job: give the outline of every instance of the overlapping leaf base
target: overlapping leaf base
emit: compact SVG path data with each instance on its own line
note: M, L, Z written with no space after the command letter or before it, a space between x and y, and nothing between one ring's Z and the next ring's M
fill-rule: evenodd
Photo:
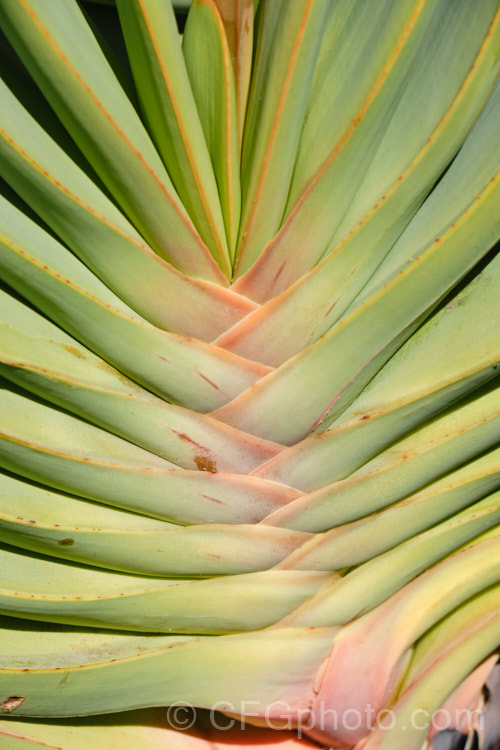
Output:
M69 750L132 748L181 750L339 747L372 750L421 750L438 708L452 716L472 705L495 662L500 635L500 388L500 259L493 249L500 235L500 11L496 0L260 0L194 0L181 42L173 10L167 0L117 0L118 13L130 70L107 40L101 14L70 0L0 0L3 81L0 85L0 172L5 181L0 206L0 467L0 709L0 743L8 750L44 745Z

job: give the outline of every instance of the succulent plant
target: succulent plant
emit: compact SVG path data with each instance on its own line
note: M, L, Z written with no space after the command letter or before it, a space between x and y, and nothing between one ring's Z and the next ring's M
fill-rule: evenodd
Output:
M473 705L496 660L500 634L500 389L500 260L494 249L500 235L500 8L496 0L193 0L181 34L171 0L117 0L116 7L102 8L74 0L0 0L2 82L0 86L0 265L0 571L0 745L7 750L43 745L68 750L270 748L350 747L359 750L421 750L443 726L435 719L441 709L461 731L474 731L453 717Z

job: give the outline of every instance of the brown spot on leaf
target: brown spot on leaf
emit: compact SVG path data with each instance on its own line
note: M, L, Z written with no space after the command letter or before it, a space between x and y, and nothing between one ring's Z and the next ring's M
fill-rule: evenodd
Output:
M6 699L0 702L0 711L3 713L9 713L13 711L19 707L25 700L25 696L11 696Z
M130 387L132 384L129 378L103 360L98 360L95 364L100 369L107 373L109 373L116 377L119 381L126 385Z
M85 358L84 354L77 349L77 348L70 345L62 344L61 346L68 352L74 356L78 358Z
M194 461L198 470L203 471L214 473L218 470L217 469L215 462L208 456L202 454L194 456Z
M178 436L180 440L198 448L201 452L194 456L193 459L198 470L207 471L214 473L218 472L215 460L204 446L196 441L186 434L173 430L174 434Z
M72 546L74 543L74 539L69 538L65 538L58 541L58 544L62 546Z

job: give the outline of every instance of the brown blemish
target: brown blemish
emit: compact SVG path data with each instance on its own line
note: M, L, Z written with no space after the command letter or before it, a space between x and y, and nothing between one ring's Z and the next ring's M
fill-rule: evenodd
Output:
M72 546L74 543L74 539L69 538L65 538L58 541L58 544L62 546Z
M9 713L13 711L19 707L25 700L25 696L11 696L6 699L0 702L0 711L3 713Z
M68 673L64 676L63 676L59 683L59 686L61 686L65 684L68 679L69 675L69 673Z
M61 346L68 352L74 356L81 359L83 359L86 357L78 349L70 345L62 344Z
M216 473L217 469L215 462L209 457L201 454L194 456L194 461L196 466L198 470L207 472Z
M120 382L130 387L131 383L130 379L118 370L107 363L103 360L99 360L95 363L97 367L107 373L109 373L116 377Z
M180 440L196 447L202 452L194 456L193 460L198 470L204 471L208 471L212 473L217 473L217 468L215 460L203 445L197 442L185 433L178 432L176 429L172 431L178 436Z

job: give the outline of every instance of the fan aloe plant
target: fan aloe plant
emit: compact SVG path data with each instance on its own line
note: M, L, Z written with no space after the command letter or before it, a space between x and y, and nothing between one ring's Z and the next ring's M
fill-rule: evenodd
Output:
M8 750L44 745L68 750L254 748L354 747L358 750L419 750L439 727L430 725L435 710L469 707L495 662L500 634L500 392L497 373L500 351L500 259L493 250L500 235L500 11L497 0L194 0L181 36L170 0L120 0L105 12L115 25L111 36L95 8L75 0L0 0L3 81L0 90L0 257L2 284L0 291L0 616L0 746Z

